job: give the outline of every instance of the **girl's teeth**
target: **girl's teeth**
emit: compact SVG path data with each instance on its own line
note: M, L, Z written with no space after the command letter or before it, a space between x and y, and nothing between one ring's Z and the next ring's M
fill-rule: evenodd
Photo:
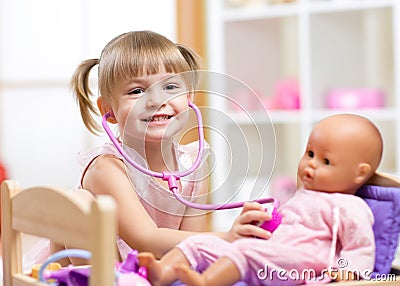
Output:
M153 117L152 116L151 121L163 121L168 119L168 116L155 116L157 117Z

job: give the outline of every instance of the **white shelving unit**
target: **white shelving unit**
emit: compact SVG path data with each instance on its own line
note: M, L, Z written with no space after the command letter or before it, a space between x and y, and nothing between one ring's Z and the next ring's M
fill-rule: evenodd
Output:
M209 140L215 153L216 167L212 177L213 201L227 200L226 193L242 186L251 187L255 180L258 187L267 185L271 176L287 175L295 179L298 161L301 156L312 126L319 120L333 113L350 112L366 116L378 125L384 137L384 154L380 170L400 176L400 10L400 1L394 0L302 0L288 4L241 6L229 7L224 0L207 0L208 69L229 75L242 81L255 91L261 100L273 97L275 84L286 79L296 79L299 85L300 108L291 110L277 109L268 109L269 117L259 104L248 105L248 114L233 110L228 100L220 100L214 96L209 96L209 105L218 110L222 110L229 120L221 119L219 113L210 113L210 119L218 132L211 132ZM339 88L371 88L383 91L385 102L382 108L330 109L325 106L328 91ZM245 150L242 141L236 139L238 135L246 138L248 152L244 152L250 159L261 141L258 137L254 140L254 132L246 130L255 123L260 128L259 132L270 131L269 126L274 127L276 141L266 136L259 157L267 162L258 166L267 167L265 171L247 166L249 172L240 171L241 165L232 163L238 155L233 151ZM213 227L217 229L229 225L223 220L232 213L217 212L213 218ZM237 198L248 198L249 194L238 194ZM221 83L210 81L210 88ZM243 163L246 158L241 155L239 160ZM227 134L225 138L219 134ZM273 170L268 169L271 164Z

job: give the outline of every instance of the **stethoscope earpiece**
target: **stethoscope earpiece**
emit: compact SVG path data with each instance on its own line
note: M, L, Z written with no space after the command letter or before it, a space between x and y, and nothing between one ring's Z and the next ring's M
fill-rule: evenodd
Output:
M110 110L103 115L106 116L107 120L109 118L115 118L115 116L112 110L113 109Z
M103 117L104 118L109 121L109 122L114 124L117 123L115 116L112 110L110 110L104 114Z

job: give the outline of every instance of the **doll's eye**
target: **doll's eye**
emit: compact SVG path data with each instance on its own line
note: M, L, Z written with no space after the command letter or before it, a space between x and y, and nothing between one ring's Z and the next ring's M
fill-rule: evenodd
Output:
M326 158L324 160L324 164L326 165L330 165L330 160Z
M314 152L312 151L308 151L308 155L311 159L312 158L314 157Z

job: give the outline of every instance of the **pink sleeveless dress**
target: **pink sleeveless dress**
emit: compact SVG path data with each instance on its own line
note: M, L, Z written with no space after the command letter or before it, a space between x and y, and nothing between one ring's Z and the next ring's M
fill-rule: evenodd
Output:
M188 208L177 200L169 190L163 188L155 179L140 172L126 162L127 171L141 201L146 210L158 227L174 229L179 229L184 215L192 215L197 213L198 211ZM210 152L209 144L205 143L201 164L197 170L188 176L180 180L182 188L182 192L181 196L190 201L196 198L201 190L203 178L209 175L206 160ZM28 249L24 251L23 262L23 271L30 271L34 265L42 263L46 261L50 254L50 244L49 240L45 238L41 238ZM111 154L122 160L124 160L112 143L105 143L104 145L96 147L86 152L78 153L78 160L82 168L80 183L75 189L81 188L81 184L84 173L96 157L105 154ZM180 172L190 168L197 157L198 149L198 141L185 145L174 144L174 149ZM124 261L131 248L121 238L118 238L117 243L121 257ZM145 160L134 150L124 147L125 152L134 160L144 167L147 167Z
M170 190L166 189L157 182L154 178L143 173L132 166L127 162L125 162L127 172L141 202L148 213L158 227L174 229L179 229L185 214L197 212L185 206L176 199ZM190 201L195 200L202 188L202 181L207 175L208 177L206 160L209 154L209 144L205 145L200 167L194 172L186 177L180 179L181 187L181 196ZM197 157L199 143L196 141L185 145L173 144L174 151L178 165L179 171L184 171L191 167ZM87 152L79 154L78 158L82 168L81 183L85 172L93 160L100 155L110 154L122 160L125 160L112 143L106 143ZM133 160L147 169L146 161L134 149L124 146L124 150L130 157ZM121 258L125 259L127 254L131 249L120 237L117 242ZM80 183L79 188L82 188Z

